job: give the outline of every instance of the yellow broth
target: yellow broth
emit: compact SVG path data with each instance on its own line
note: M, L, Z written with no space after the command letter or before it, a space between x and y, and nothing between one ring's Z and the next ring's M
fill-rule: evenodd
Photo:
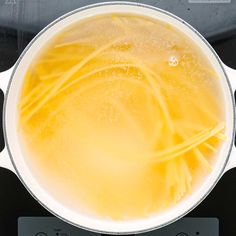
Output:
M107 14L80 21L60 33L50 40L39 55L33 60L25 76L19 104L19 131L27 154L25 158L44 188L59 201L74 210L97 216L119 220L141 218L163 211L176 204L182 199L192 193L193 189L209 174L214 164L214 157L225 137L224 132L225 125L224 106L218 76L201 50L185 35L166 23L137 15Z

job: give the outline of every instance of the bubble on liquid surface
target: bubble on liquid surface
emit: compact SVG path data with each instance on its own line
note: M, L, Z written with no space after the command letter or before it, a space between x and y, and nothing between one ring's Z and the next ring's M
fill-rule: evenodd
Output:
M174 67L178 65L178 61L177 57L173 56L170 56L168 59L168 63L169 65Z

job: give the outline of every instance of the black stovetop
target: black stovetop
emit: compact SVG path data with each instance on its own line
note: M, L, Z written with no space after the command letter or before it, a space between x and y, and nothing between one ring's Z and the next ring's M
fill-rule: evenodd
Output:
M49 1L43 0L0 0L0 71L3 71L11 67L17 59L24 48L41 28L59 15L77 7L88 3L92 3L96 1L53 0ZM178 1L160 0L158 1L142 1L171 11L184 18L196 27L200 32L204 34L225 64L236 69L236 1L232 0L231 3L207 4L199 4L195 3L191 4L187 1ZM29 194L15 175L6 169L0 168L0 236L23 236L17 233L18 217L38 216L37 217L51 216L51 214L38 204ZM203 218L211 219L217 217L219 225L219 232L209 236L225 236L236 235L236 168L226 173L208 197L194 210L186 217ZM75 234L66 234L58 229L52 233L47 236L71 236L85 234L89 234L85 231ZM206 28L197 19L197 13L201 11L205 12L207 7L209 10L209 17L202 15L201 16L206 22ZM3 134L1 128L0 133L0 149L2 150L4 146ZM33 16L30 7L39 11L38 17ZM196 235L203 235L200 229L188 236ZM25 234L24 236L44 236L48 234ZM1 92L0 97L0 109L2 111L3 95ZM208 22L215 20L212 15L211 8L215 10L216 17L215 18L216 22ZM226 8L231 15L233 8L234 15L228 16L221 11L227 13ZM156 235L164 236L169 234L162 234L156 230ZM187 234L173 234L173 236L187 236ZM221 27L216 28L216 24Z

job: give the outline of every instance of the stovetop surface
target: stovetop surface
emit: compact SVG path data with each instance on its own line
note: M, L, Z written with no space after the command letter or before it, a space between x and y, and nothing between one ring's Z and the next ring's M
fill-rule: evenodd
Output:
M41 28L63 13L82 5L95 2L96 1L66 1L54 0L50 1L40 0L33 0L29 1L23 0L0 0L0 71L4 71L13 65L25 47ZM229 66L236 69L236 1L232 0L231 3L211 4L191 4L187 1L161 1L143 1L143 2L169 10L184 18L196 27L205 35L224 63ZM13 236L17 235L17 223L19 217L28 216L36 216L40 217L52 215L48 212L33 199L15 175L6 169L0 168L0 236L8 235ZM209 196L194 210L187 217L196 217L217 218L219 221L219 236L225 236L236 235L236 168L226 173L221 179ZM196 20L197 13L202 10L203 14L201 18L205 17L206 27ZM219 28L215 26L216 22L209 22L214 20L210 8L214 8L220 18L215 17ZM0 132L0 150L4 148L3 132L1 127ZM2 110L3 98L3 94L0 92L0 110ZM38 16L32 16L30 6L35 12L38 8ZM226 8L231 15L233 9L234 14L227 18L227 14L222 14L222 11L227 13ZM209 10L209 16L204 15L207 7ZM55 235L64 235L57 232ZM197 231L195 235L201 235ZM43 233L38 236L45 236ZM223 24L226 20L227 25ZM187 236L182 234L178 236ZM44 8L44 13L41 12Z

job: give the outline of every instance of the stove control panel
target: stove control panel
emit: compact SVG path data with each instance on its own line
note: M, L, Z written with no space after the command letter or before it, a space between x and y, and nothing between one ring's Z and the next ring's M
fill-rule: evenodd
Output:
M94 233L74 227L60 220L55 217L19 217L18 222L18 236L79 236L100 236L100 234ZM140 234L140 236L210 236L219 236L219 222L217 218L183 218L178 221L168 226L161 229L152 231L147 233Z

